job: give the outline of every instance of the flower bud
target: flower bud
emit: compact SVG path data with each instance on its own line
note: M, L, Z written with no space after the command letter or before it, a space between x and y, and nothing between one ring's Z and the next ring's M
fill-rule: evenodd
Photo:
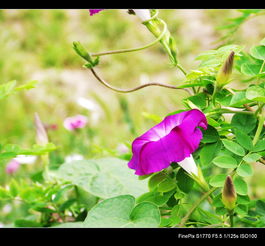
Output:
M80 42L76 41L74 41L73 44L73 48L76 52L79 55L84 59L90 63L92 63L93 62L91 57L89 53L87 51L81 44Z
M232 72L234 57L234 51L232 51L225 61L218 73L216 79L216 84L219 88L229 83L229 79Z
M226 178L222 193L222 201L225 206L228 210L233 210L235 207L237 196L231 176L227 176L227 178Z
M177 52L176 43L173 37L167 28L166 31L163 37L160 41L160 42L165 50L167 52L172 65L175 66L178 64L177 56ZM162 20L156 17L149 20L143 21L143 23L153 35L157 38L162 34L162 30L160 29L160 25L164 23Z
M48 137L45 129L40 119L38 114L36 112L34 116L34 117L36 132L36 140L37 144L42 145L46 145L49 141L48 142Z
M134 10L136 16L137 16L143 21L147 21L147 20L151 19L151 17L150 10L146 9L133 9L133 12Z

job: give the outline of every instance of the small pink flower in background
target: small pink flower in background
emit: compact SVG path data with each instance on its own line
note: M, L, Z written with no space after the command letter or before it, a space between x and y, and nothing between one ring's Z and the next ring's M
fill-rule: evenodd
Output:
M20 165L21 164L17 161L13 159L7 164L6 169L6 173L11 175L12 174L13 174L19 169Z
M90 15L91 16L103 10L104 9L89 9Z
M75 115L77 116L69 117L65 119L63 124L66 129L70 131L72 131L78 128L82 128L86 126L87 122L88 121L86 116L80 115Z

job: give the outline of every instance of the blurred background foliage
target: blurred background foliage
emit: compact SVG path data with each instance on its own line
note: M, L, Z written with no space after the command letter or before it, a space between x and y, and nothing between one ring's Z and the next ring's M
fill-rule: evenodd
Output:
M183 108L181 99L187 97L186 92L154 87L149 87L131 94L123 95L111 91L99 84L89 71L82 67L83 62L75 53L72 48L72 41L81 41L90 52L96 52L141 46L153 40L152 36L140 22L136 16L128 15L127 10L106 10L92 17L87 10L52 10L0 10L0 84L5 83L11 80L16 80L19 86L30 80L37 80L38 84L34 89L11 96L5 100L0 100L1 116L0 126L1 144L6 142L28 147L35 143L34 112L38 113L47 128L50 141L60 148L50 154L51 166L55 168L65 161L66 156L74 154L80 154L86 158L122 154L123 144L129 148L132 140L155 124L150 115L163 117L169 113ZM244 46L246 50L255 45L265 36L265 28L264 15L251 18L234 31L230 39L220 39L228 33L227 29L219 27L228 25L230 19L241 16L240 11L233 9L165 9L159 11L159 16L167 23L172 36L176 39L181 63L186 70L195 69L198 63L195 59L202 52L230 43ZM171 68L167 57L161 46L157 45L144 51L101 57L100 64L97 68L102 77L113 85L123 88L130 88L145 82L159 82L177 85L183 83L184 79L182 74L175 68ZM66 117L81 114L88 116L89 121L88 126L75 133L70 132L63 127L63 121ZM264 175L264 168L261 172L254 175L252 188L261 187L264 179L256 175ZM5 173L5 161L0 166L0 181L1 185L5 184L9 178ZM14 175L26 176L29 171L33 172L36 167L25 165ZM79 97L88 99L90 103L89 110L78 104ZM10 220L7 215L7 208L3 208L0 214L6 221ZM256 195L265 195L264 189L258 189Z

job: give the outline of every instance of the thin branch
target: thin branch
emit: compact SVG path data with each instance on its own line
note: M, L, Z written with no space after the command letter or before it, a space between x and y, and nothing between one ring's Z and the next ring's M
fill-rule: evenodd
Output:
M167 30L167 26L165 22L162 19L161 21L164 26L162 33L159 36L159 37L150 43L144 46L135 48L125 49L116 50L103 52L96 53L92 53L89 55L96 57L106 55L110 55L124 53L132 52L142 50L150 47L156 44L161 41L161 40L165 35Z
M211 189L202 196L191 208L185 216L181 221L179 225L179 227L183 227L184 226L186 222L194 211L201 203L204 200L212 194L217 188L218 187L215 187Z
M93 68L90 68L91 71L98 81L106 87L114 91L121 93L128 93L136 91L144 88L150 86L158 86L167 88L172 89L180 89L184 90L190 94L192 95L192 93L186 88L182 88L167 84L157 83L158 82L148 83L144 84L131 89L126 89L116 88L112 86L107 82L100 77L95 71Z

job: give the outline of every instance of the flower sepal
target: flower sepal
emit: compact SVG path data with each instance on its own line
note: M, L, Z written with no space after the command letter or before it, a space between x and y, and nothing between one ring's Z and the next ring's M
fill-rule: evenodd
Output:
M205 180L205 179L202 172L200 167L198 166L197 165L198 170L198 174L197 175L194 173L189 173L189 176L201 187L204 191L208 191L209 190L209 186Z

